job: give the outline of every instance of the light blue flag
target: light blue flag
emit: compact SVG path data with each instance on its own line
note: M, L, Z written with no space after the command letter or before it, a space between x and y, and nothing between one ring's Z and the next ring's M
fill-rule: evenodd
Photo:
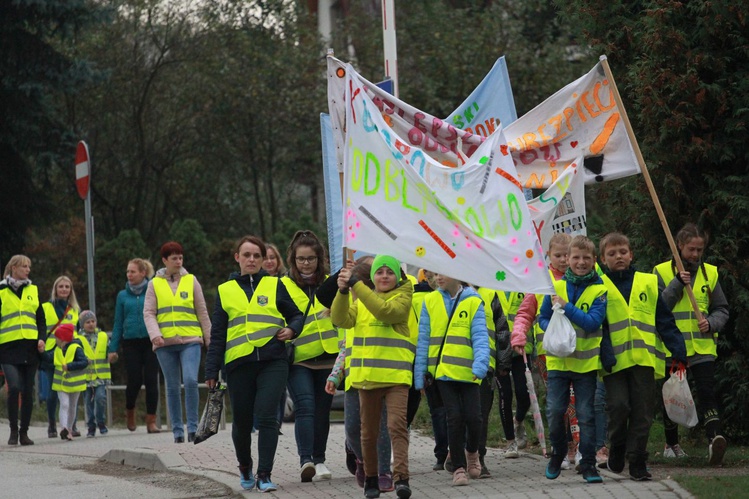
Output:
M504 128L517 119L517 114L505 58L503 55L495 63L490 71L462 104L458 106L456 110L448 116L445 120L457 128L469 131L478 135L487 136L501 124Z
M339 175L336 157L336 151L331 122L330 115L326 113L321 113L320 118L324 180L329 255L331 272L335 272L344 265L343 253L343 207Z

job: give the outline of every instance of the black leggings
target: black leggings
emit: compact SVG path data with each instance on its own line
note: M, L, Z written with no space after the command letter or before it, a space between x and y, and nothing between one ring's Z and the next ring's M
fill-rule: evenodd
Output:
M37 365L19 364L21 365L9 364L2 364L2 368L8 387L7 409L10 429L15 430L20 429L21 433L27 431L30 423L33 407L34 385L34 381L37 369ZM21 417L20 428L18 424L19 410L18 397L20 393L21 401L20 413Z
M515 420L522 421L525 417L530 407L530 398L526 384L525 375L525 364L522 356L513 355L511 367L511 372L503 376L498 374L497 379L500 386L500 416L506 440L515 440L514 423L512 412L513 384L515 388L516 406Z
M139 338L122 340L122 345L127 378L126 393L126 408L130 410L135 408L137 397L142 385L145 385L146 393L146 414L156 414L158 399L158 379L159 365L157 357L153 351L151 342L149 338Z

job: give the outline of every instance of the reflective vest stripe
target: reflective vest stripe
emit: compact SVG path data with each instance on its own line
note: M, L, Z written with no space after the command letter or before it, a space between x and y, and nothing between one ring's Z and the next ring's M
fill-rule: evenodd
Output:
M26 317L34 319L36 319L36 314L34 313L29 312L25 311L17 311L19 312L14 312L1 317L0 321L4 321L12 319L18 317Z
M351 359L350 368L377 368L397 370L411 370L413 367L413 363L406 361L400 361L380 359L364 358Z

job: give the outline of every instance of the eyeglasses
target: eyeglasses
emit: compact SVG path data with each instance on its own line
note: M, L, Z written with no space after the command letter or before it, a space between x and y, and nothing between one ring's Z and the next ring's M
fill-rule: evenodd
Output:
M296 257L295 259L297 263L298 264L302 264L306 263L310 264L316 262L318 258L316 257L318 256L312 256L308 257Z

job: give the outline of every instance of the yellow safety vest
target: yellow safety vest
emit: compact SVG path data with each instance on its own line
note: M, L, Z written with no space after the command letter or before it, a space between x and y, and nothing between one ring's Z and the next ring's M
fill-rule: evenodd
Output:
M665 376L665 355L662 342L657 333L655 324L658 289L657 275L635 272L630 295L628 301L610 279L606 276L601 277L608 290L607 317L613 349L616 357L616 363L611 372L612 374L634 366L653 367L656 380ZM610 373L602 372L604 376Z
M333 325L328 309L317 300L313 300L313 304L307 309L310 299L300 287L288 276L283 276L281 280L300 311L308 310L303 329L299 336L293 340L294 346L294 359L295 363L314 358L326 353L332 354L339 352L338 343L338 332Z
M175 336L194 337L202 337L202 332L194 306L194 277L191 273L181 277L177 290L173 293L166 279L162 278L153 279L153 286L158 305L157 318L158 325L164 338L170 338Z
M50 351L56 347L56 343L53 329L58 322L57 313L52 302L46 302L42 304L45 316L47 331L47 336L45 344L45 351ZM74 326L74 330L77 330L77 325L79 318L79 312L75 309L71 307L59 323L59 325L66 324L70 324Z
M228 314L228 326L226 340L225 365L239 358L250 355L255 349L263 346L269 342L286 323L284 318L278 310L276 301L279 279L275 277L265 276L260 281L249 301L245 292L235 280L227 281L219 286L218 290L223 310Z
M350 344L350 353L347 357L348 365L347 386L366 383L404 385L411 386L413 379L413 363L415 355L417 336L412 333L418 329L413 313L408 313L408 326L412 336L406 337L396 332L390 324L384 323L377 319L361 302L357 308L357 315L356 324L346 337L347 349Z
M525 293L519 292L510 292L498 291L497 293L504 313L507 319L509 329L512 331L516 315L525 297ZM530 342L526 342L525 351L528 355L533 353L533 344Z
M39 335L36 320L36 313L39 306L38 290L36 286L31 283L22 288L22 294L20 299L10 288L3 288L0 292L0 298L2 305L0 312L0 344L26 339L35 341Z
M82 345L85 354L89 360L87 371L87 380L92 381L98 379L106 380L111 379L111 372L110 365L108 360L107 351L108 342L109 338L106 332L100 330L97 334L96 350L94 351L85 335L81 333L77 336Z
M71 343L63 357L62 349L56 348L54 355L54 371L52 389L56 391L60 391L68 393L80 392L85 391L86 387L88 369L83 369L76 371L63 371L63 364L69 365L74 361L75 351L81 346L76 343Z
M547 370L569 371L580 373L585 373L602 369L600 358L600 345L602 337L602 331L601 327L590 333L586 332L573 323L577 338L576 343L576 350L570 355L566 357L556 357L547 353ZM574 305L585 311L589 310L594 301L606 293L607 289L603 284L592 284L587 287ZM565 300L569 302L566 286L568 281L560 280L554 283L556 294Z
M490 370L495 370L496 366L497 346L496 348L497 338L497 334L493 314L492 303L494 299L499 293L496 291L488 288L480 287L477 291L483 300L489 339L490 353Z
M477 310L482 303L482 299L475 296L469 296L460 301L455 309L452 318L448 324L448 314L442 294L438 291L434 291L426 297L425 302L430 318L431 331L428 354L428 370L435 379L446 377L453 380L480 384L482 379L474 379L472 369L474 357L471 336L471 324ZM440 347L443 351L440 356Z
M682 333L687 351L687 356L698 354L717 356L717 347L718 331L701 333L688 294L684 291L681 298L672 309L677 326ZM703 264L707 276L706 280L701 268L695 273L692 287L695 299L702 314L706 317L709 313L710 298L709 294L718 284L718 273L716 265ZM660 275L666 286L672 281L675 275L671 260L655 266L654 272ZM669 358L672 354L664 347L666 353Z

